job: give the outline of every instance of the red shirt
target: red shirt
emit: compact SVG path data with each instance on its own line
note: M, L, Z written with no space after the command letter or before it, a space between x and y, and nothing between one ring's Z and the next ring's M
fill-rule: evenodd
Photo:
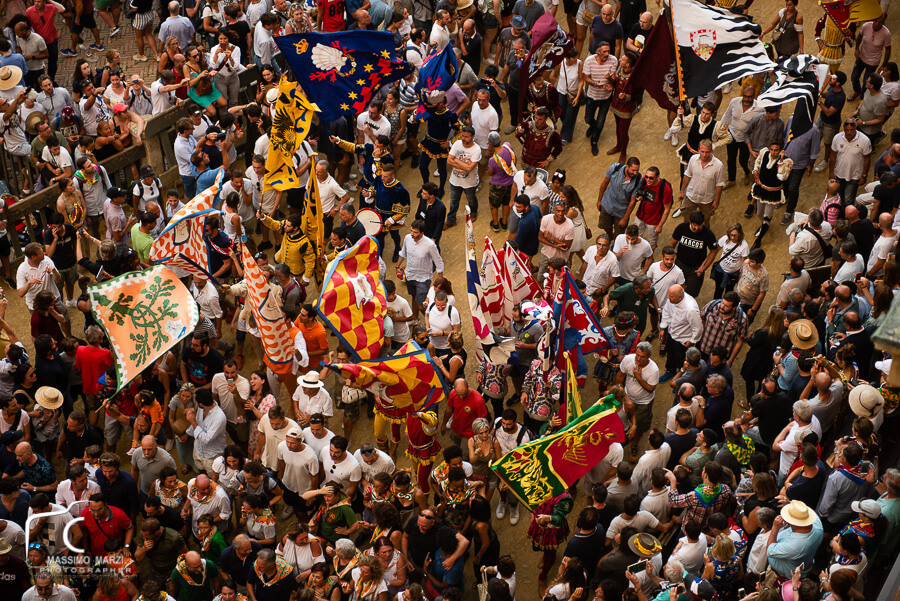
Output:
M57 11L55 7L46 3L42 14L37 11L34 6L27 8L25 14L29 21L33 30L44 39L48 45L54 42L60 37L54 23L54 16Z
M466 397L461 399L454 389L449 396L448 408L451 412L451 430L462 438L469 438L473 436L472 423L479 417L487 417L488 414L486 404L481 394L471 388Z
M83 528L87 529L90 535L90 552L100 557L107 555L103 544L110 538L116 537L121 541L125 541L125 533L131 526L131 519L119 508L107 505L109 512L108 518L98 523L90 512L90 508L86 507L81 514Z
M342 31L345 26L345 16L344 14L345 4L344 0L317 0L317 5L318 9L323 16L323 31L328 32L333 32Z
M639 206L635 215L648 225L658 225L662 217L665 205L671 205L673 201L672 185L667 182L661 194L660 187L663 179L659 178L653 186L646 185L642 186L641 191L644 194L638 194L639 202Z
M83 388L84 394L91 394L95 395L100 393L101 388L99 384L99 380L105 373L107 368L113 365L113 357L111 351L107 349L86 346L79 346L76 350L76 369L82 372Z

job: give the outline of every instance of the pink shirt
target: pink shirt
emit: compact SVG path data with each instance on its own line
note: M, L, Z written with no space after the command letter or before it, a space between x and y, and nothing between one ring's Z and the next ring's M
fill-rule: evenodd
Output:
M583 64L583 76L588 77L595 81L604 85L597 85L587 84L587 95L590 99L597 100L604 100L609 98L612 93L611 83L606 77L610 72L614 72L617 66L618 60L610 54L605 61L601 64L596 54L593 54L586 58Z
M540 231L558 240L573 240L574 236L574 224L570 219L566 218L562 224L558 224L554 219L554 215L552 213L542 217ZM567 260L571 251L563 251L545 244L541 249L541 253L545 256L549 258L559 257Z
M880 64L882 58L883 48L891 46L891 34L886 26L882 26L879 31L873 31L873 22L865 22L861 28L861 41L858 48L860 59L866 64L876 66Z

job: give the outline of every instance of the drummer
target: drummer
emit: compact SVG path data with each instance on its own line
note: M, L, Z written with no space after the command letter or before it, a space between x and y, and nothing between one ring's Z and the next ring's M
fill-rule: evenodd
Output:
M383 255L386 232L390 232L394 245L393 262L397 263L401 246L399 230L410 210L410 197L408 192L401 182L395 177L395 165L391 162L382 162L381 167L382 173L374 179L374 187L361 189L361 204L363 204L363 198L374 199L374 207L381 217L383 224L381 231L376 237L379 243L379 256Z
M394 163L394 159L390 151L391 147L390 139L384 135L374 136L370 127L367 123L363 131L370 141L364 144L357 144L341 139L336 136L329 136L331 142L346 152L351 152L363 157L363 179L361 183L363 187L371 186L375 178L381 174L383 163Z

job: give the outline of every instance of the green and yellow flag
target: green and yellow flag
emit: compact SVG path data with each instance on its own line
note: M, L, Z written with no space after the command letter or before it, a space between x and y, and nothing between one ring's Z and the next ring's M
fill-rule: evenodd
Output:
M612 443L624 441L623 423L616 413L619 403L612 395L608 395L555 434L543 437L518 447L492 464L491 468L509 487L513 494L532 511L545 500L560 494L603 459Z
M300 180L294 164L294 155L309 134L314 113L318 111L318 106L308 100L299 85L295 82L288 81L287 76L283 74L278 87L278 95L272 117L272 125L269 135L269 149L266 161L266 173L264 179L264 190L274 189L279 191L300 187ZM314 165L310 168L314 170Z
M566 353L565 397L566 418L564 423L569 424L583 413L582 403L577 384L576 374L572 364L571 353Z

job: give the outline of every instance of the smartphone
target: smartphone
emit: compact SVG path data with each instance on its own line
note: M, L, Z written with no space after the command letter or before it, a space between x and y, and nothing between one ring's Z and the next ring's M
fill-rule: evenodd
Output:
M647 564L647 560L644 560L637 562L628 566L627 570L632 573L635 574L639 573L645 570Z
M742 599L745 595L746 597L745 588L743 588L743 587L739 589L737 595L739 599Z

